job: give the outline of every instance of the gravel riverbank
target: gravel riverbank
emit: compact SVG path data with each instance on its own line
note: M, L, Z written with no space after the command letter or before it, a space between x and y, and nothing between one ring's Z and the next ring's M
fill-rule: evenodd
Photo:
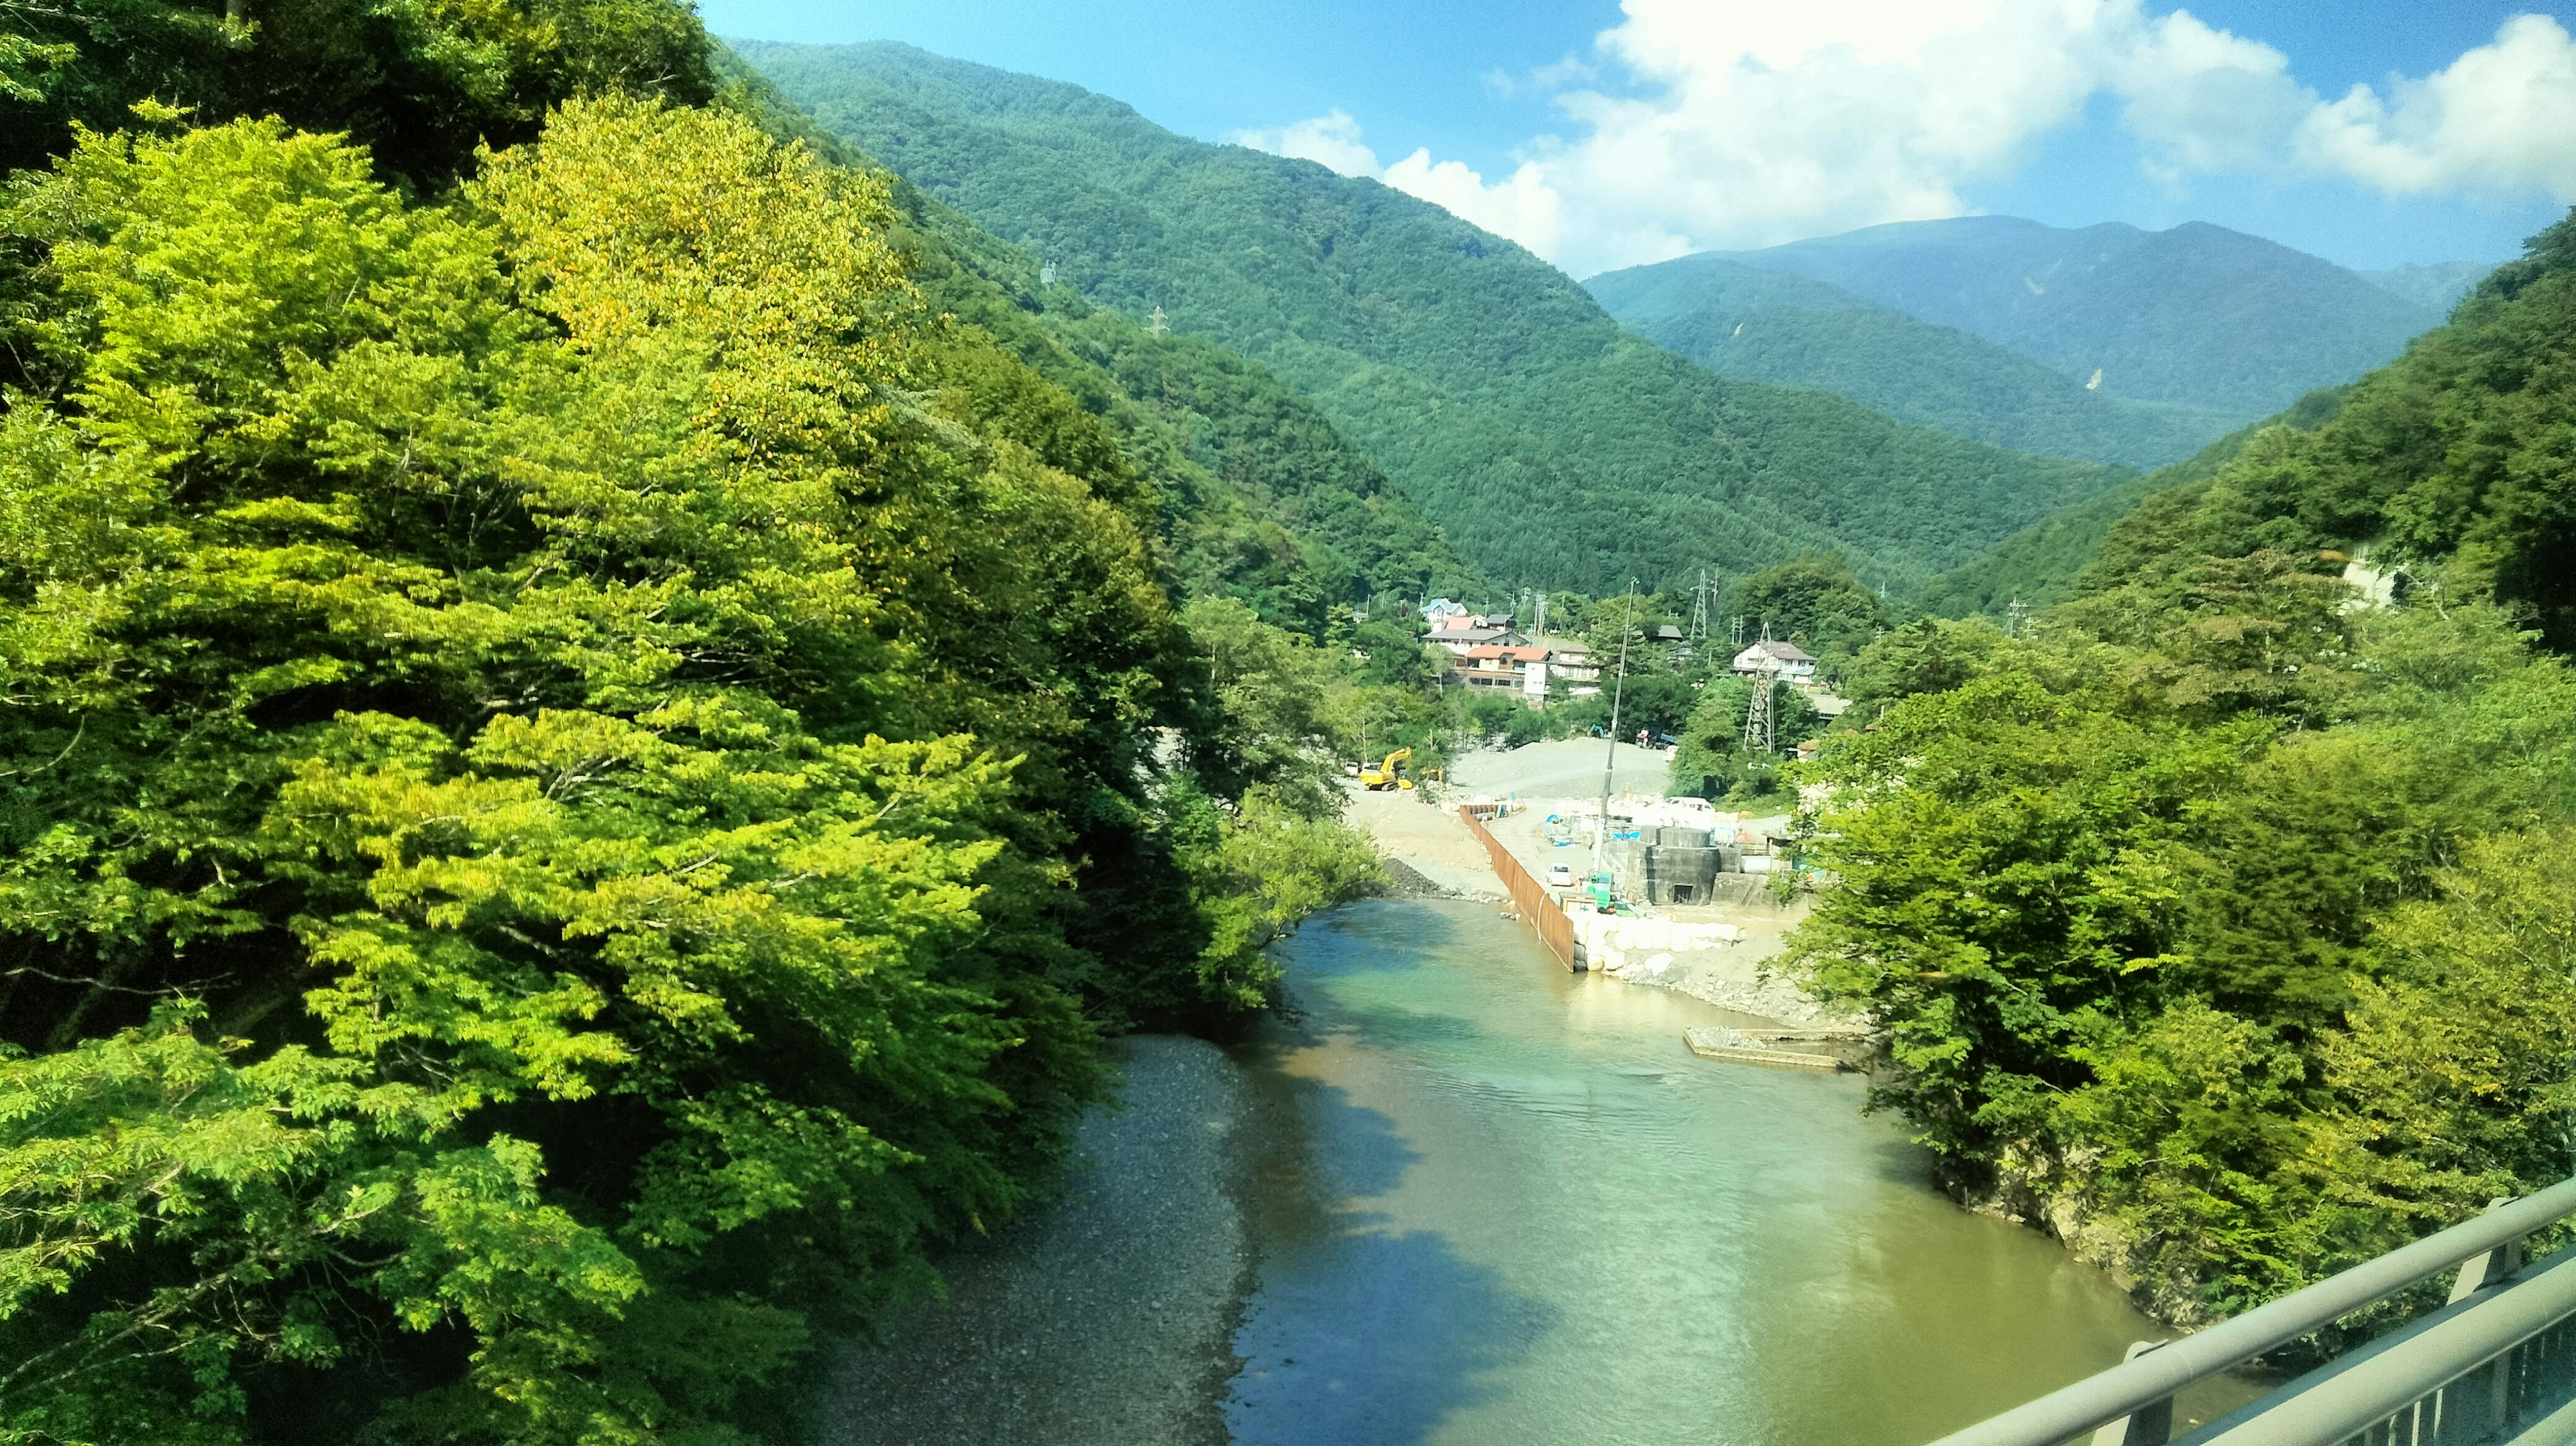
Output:
M922 1303L886 1322L882 1347L852 1346L840 1370L821 1440L831 1446L950 1442L1003 1446L1212 1446L1227 1439L1220 1401L1238 1365L1231 1341L1254 1266L1239 1189L1238 1139L1249 1096L1239 1067L1214 1045L1184 1037L1140 1036L1118 1041L1123 1107L1095 1110L1080 1127L1077 1166L1062 1201L943 1263L949 1299Z

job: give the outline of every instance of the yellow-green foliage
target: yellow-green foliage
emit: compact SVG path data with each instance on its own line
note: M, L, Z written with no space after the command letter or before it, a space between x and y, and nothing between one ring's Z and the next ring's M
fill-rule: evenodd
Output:
M267 1430L516 1441L712 1441L802 1347L809 1309L863 1310L924 1278L928 1249L1027 1200L1073 1106L1096 1091L1098 1021L1216 1016L1266 1001L1269 939L1376 877L1364 846L1257 789L1236 810L1158 771L1151 728L1177 722L1196 753L1252 758L1228 790L1296 772L1312 738L1214 740L1131 477L1068 472L972 400L923 384L971 343L927 315L892 248L883 184L777 144L733 114L613 97L565 104L537 142L487 156L452 204L415 206L375 179L365 151L266 119L146 136L86 134L53 170L21 181L0 220L34 267L10 340L56 385L9 393L0 456L0 1440L230 1441ZM997 354L979 363L993 390L1043 402L1049 385Z

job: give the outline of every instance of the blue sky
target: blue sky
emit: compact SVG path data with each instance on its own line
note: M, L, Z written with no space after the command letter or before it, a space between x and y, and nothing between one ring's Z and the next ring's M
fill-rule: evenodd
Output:
M2576 57L2567 11L2526 4L2218 0L2183 11L2141 0L1805 0L1785 17L1775 0L1630 0L1620 3L1091 0L1079 5L1011 0L705 0L716 33L805 42L897 38L941 53L1072 81L1127 101L1161 125L1208 140L1241 140L1388 180L1527 244L1578 274L1697 249L1764 244L1886 220L1975 211L2027 215L2062 226L2117 219L2155 228L2198 219L2255 232L2354 266L2503 258L2576 199Z

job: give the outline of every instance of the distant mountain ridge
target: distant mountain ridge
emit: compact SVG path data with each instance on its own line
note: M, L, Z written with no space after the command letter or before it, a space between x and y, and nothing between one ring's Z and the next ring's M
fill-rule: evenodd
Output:
M2020 527L2126 480L2124 469L2004 450L1893 422L1839 396L1722 378L1622 331L1579 286L1526 252L1412 196L1299 161L1181 138L1082 88L957 62L894 44L814 47L741 42L734 47L822 124L1033 257L1054 263L1059 281L1138 319L1160 308L1173 329L1200 334L1259 360L1309 398L1476 562L1502 581L1600 589L1685 578L1699 565L1746 570L1810 549L1845 549L1873 582L1914 587Z
M2081 384L2100 372L2099 390L2110 397L2207 409L2239 425L2279 410L2316 387L2342 384L2401 353L2408 340L2442 322L2442 311L2324 260L2257 237L2198 222L2152 232L2116 222L2069 230L2019 218L1981 216L1894 224L1754 251L1705 253L1708 257L1825 282L1857 296L2010 348Z
M2017 352L1957 328L1930 323L1810 277L1752 267L1713 254L1597 275L1583 285L1623 326L1724 376L1829 390L1897 419L1993 445L2145 468L2179 460L2236 424L2232 412L2134 401L2105 394Z
M2446 314L2467 296L2485 276L2497 268L2490 262L2451 262L2431 264L2411 264L2387 269L2356 271L2357 275L2388 293Z

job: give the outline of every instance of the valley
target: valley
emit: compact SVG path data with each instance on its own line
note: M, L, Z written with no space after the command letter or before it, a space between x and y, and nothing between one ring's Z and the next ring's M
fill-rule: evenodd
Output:
M2477 207L2428 185L2402 205L2311 173L2517 136L2416 126L2444 85L2324 95L2193 15L2102 12L2080 55L1986 45L1934 6L1868 44L1803 11L1756 35L1641 0L1561 63L1483 76L1483 106L1565 131L1396 149L1420 115L1192 112L1074 38L1031 75L884 38L839 11L726 41L684 0L318 5L0 7L0 1173L0 1446L808 1446L883 1442L1922 1443L2173 1340L2108 1395L1988 1446L2200 1424L2322 1361L2309 1406L2556 1291L2576 1086L2576 188L2501 265ZM2300 107L2297 205L2341 195L2329 229L2261 203L2193 220L2176 108L2135 82L2221 57ZM2300 1446L2413 1407L2576 1421L2564 1307ZM1917 134L1873 163L1809 149L2037 95L2032 73L1941 108L1932 51L2066 71L2053 120L1972 156ZM1233 71L1252 108L1337 32L1253 5L1222 20L1295 35ZM2349 1283L2467 1232L2475 1247L2346 1300ZM2337 1303L2230 1355L2224 1345L2325 1290ZM2515 16L2491 49L2565 43L2548 16ZM1829 126L1776 104L1833 70ZM921 12L991 60L982 11ZM2560 82L2531 66L2487 69L2481 97Z

